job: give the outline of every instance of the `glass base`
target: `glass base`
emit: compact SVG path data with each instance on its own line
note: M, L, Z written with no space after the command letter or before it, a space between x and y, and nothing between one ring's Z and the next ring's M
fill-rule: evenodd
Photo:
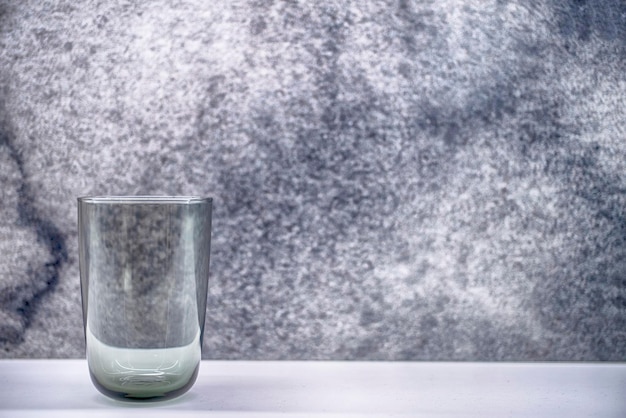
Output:
M158 382L147 382L148 386L141 388L137 387L137 381L135 385L127 390L119 391L119 385L115 390L103 385L90 369L90 376L94 385L100 392L109 397L117 400L133 402L149 402L169 400L180 396L187 392L194 384L198 374L199 365L194 369L192 374L184 384L176 389L172 389L171 386L161 387ZM140 379L141 375L136 378Z
M155 400L171 399L185 393L194 383L197 377L201 356L201 347L199 339L199 331L191 343L185 346L165 348L149 349L124 348L111 346L103 343L96 338L87 326L87 356L90 374L92 380L97 389L106 395L116 399Z

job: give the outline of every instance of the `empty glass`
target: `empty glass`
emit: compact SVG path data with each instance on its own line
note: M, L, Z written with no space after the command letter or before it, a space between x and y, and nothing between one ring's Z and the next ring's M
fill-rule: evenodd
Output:
M200 363L208 285L212 199L203 197L106 196L78 198L79 262L87 358L92 381L101 392L114 398L163 399L177 396L188 390L195 381Z

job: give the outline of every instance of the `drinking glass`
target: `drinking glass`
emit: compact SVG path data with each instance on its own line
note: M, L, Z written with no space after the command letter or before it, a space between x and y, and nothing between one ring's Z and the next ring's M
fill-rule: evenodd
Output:
M87 359L92 382L101 392L113 398L132 399L168 399L185 393L195 382L201 358L208 284L211 230L212 199L207 197L183 196L103 196L78 198L79 263Z

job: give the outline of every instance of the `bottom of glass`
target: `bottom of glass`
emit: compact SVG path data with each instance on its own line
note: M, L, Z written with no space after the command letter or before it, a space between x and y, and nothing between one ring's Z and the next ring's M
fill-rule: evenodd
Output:
M135 401L145 402L169 400L180 396L187 392L194 384L198 375L199 365L197 365L186 382L183 382L181 386L174 389L171 385L159 385L159 382L144 378L143 382L149 385L143 389L134 387L121 391L119 387L112 389L103 385L90 369L90 377L95 387L103 394L113 399L132 402ZM141 375L133 376L138 382L142 381Z
M112 346L104 343L97 339L88 326L86 329L87 357L91 379L98 390L106 395L116 399L131 400L162 400L169 399L182 395L193 385L197 377L201 356L200 329L190 344L177 347L149 349L126 348Z

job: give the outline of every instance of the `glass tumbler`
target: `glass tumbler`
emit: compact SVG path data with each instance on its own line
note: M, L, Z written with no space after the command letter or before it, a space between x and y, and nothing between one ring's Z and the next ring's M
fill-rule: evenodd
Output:
M185 392L195 383L201 358L208 285L211 229L212 199L204 197L154 196L78 197L79 259L83 315L88 365L92 381L101 392L113 398L132 399L169 399Z

